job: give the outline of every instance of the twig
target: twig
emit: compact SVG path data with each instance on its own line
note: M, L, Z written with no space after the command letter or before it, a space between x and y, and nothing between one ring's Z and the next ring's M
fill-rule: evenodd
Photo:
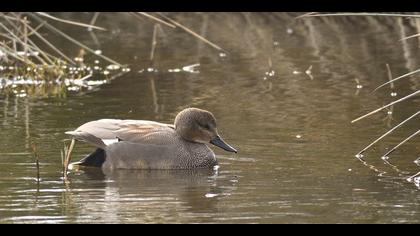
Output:
M32 143L32 148L33 154L35 158L35 160L37 171L37 182L39 182L40 178L39 160L39 156L37 151L36 144L34 143Z
M388 63L386 63L387 70L388 76L390 83L390 87L392 91L394 88L394 83L392 81L392 73L390 67Z
M23 58L25 63L28 64L27 55L28 43L29 43L34 46L32 47L34 48L42 54L43 54L44 58L52 64L53 64L45 54L44 52L37 47L35 43L31 42L33 41L29 39L27 35L25 38L26 42L23 42L15 35L10 31L7 32L11 35L10 36L6 35L2 35L5 37L11 38L12 35L13 39L16 39L22 44L26 51L24 54L24 58ZM6 21L17 31L19 31L19 28L12 22L9 19L5 18ZM35 54L33 52L33 54L41 63L46 64L47 64L45 61ZM32 28L30 26L26 24L26 27L30 29ZM17 17L19 16L17 14L13 14ZM4 14L0 13L1 16L4 16ZM27 22L27 20L23 21L26 22Z
M368 149L376 143L385 137L399 127L400 127L407 122L419 114L420 114L420 111L417 112L403 121L401 122L397 125L382 135L374 141L357 153L356 156L359 156Z
M28 43L30 44L26 45L32 49L36 50L36 52L39 52L42 56L43 54L44 58L52 64L54 63L48 58L47 54L51 57L53 57L53 56L47 53L44 52L40 49L30 40L28 40ZM44 60L35 54L33 54L34 57L38 59L41 63L46 64L47 64ZM13 38L8 35L1 33L0 34L0 35L11 40L15 38ZM28 64L30 64L30 62L24 60L26 59L22 58L22 61ZM16 52L12 52L12 54L16 54ZM12 51L13 51L13 49L9 49ZM32 53L34 53L33 50Z
M70 63L70 64L75 65L77 64L70 58L63 53L51 43L40 34L37 31L33 30L33 32L35 35L36 36L48 46L52 49L58 54ZM30 30L31 29L33 28L29 26Z
M66 180L67 176L68 166L70 162L71 158L71 154L75 144L75 139L72 139L69 147L67 150L64 162L64 177Z
M155 24L154 27L152 39L151 51L150 56L150 61L153 61L154 57L154 54L157 43L156 37L157 35L157 28L159 24Z
M400 39L397 41L402 41L412 38L420 36L420 33L416 33L418 34L411 35Z
M186 27L179 23L164 15L160 13L158 13L159 15L163 17L167 20L171 22L173 24L179 27L188 33L196 37L206 43L218 50L222 51L226 52L228 52L217 45L204 38L204 37L198 34Z
M30 40L29 39L29 44L36 50L47 60L50 65L54 65L53 59L58 60L62 60L42 50L34 43ZM41 59L41 58L36 55L35 56L36 58L42 62L40 63L47 64L46 62Z
M408 182L412 182L414 178L420 175L420 172L417 173L411 176L406 179Z
M14 49L11 48L6 45L5 43L1 42L0 41L0 45L3 46L2 51L8 55L9 55L18 60L24 62L22 63L26 63L24 59L25 58L22 58L15 53ZM36 66L33 62L29 61L27 63L33 66Z
M319 13L317 12L311 12L307 13L300 15L294 18L297 19L301 18L315 14Z
M87 79L91 77L92 77L93 73L94 72L90 72L89 74L79 79L80 80L82 81Z
M156 21L172 28L176 28L176 26L167 22L152 15L144 12L137 12L137 13L147 17ZM134 14L132 15L136 16L138 15Z
M419 93L420 93L420 90L417 91L412 93L402 98L388 104L364 115L351 121L351 123L354 123L366 117L376 113L383 109L393 105L407 99L416 95Z
M27 54L28 50L28 33L27 31L28 29L26 21L27 23L27 18L25 15L23 23L23 31L24 45L23 43L24 51L24 59L27 60L28 60Z
M117 65L122 66L121 64L101 54L96 54L95 51L71 37L55 27L47 23L45 23L45 27L46 27L55 32L59 34L68 40L77 45L94 54L97 56L102 58L107 61ZM33 18L41 22L42 22L42 19L37 16L37 15L29 13Z
M17 17L14 17L3 14L2 17L5 19L7 19L15 21L19 21L19 22L23 21L23 20ZM28 23L30 23L29 21Z
M92 25L82 23L68 20L66 20L52 16L44 12L36 12L36 14L46 17L53 20L69 24L85 27L92 29L102 30L103 31L107 31L107 29L100 27Z
M405 139L397 145L394 147L389 151L383 155L383 158L389 158L389 154L391 154L393 152L400 146L412 138L419 133L420 133L420 129L418 130Z
M49 58L45 52L37 47L37 46L33 41L29 39L29 35L28 35L25 37L26 41L22 43L19 39L18 39L23 45L27 50L28 45L29 47L28 43L32 45L32 48L36 50L38 52L51 64L53 64L53 63ZM17 31L19 31L19 28L12 22L8 19L6 18L5 20ZM33 54L39 61L45 65L47 64L46 62L34 53ZM29 29L34 29L28 24L26 24L26 27ZM8 33L12 36L17 37L12 33ZM18 17L18 15L14 13L11 13L17 17ZM27 59L26 54L25 52L25 58L23 59ZM4 14L0 13L0 15L4 16ZM27 22L26 17L24 22Z
M379 16L398 17L407 17L420 18L420 15L401 14L385 13L328 13L322 14L324 13L314 14L313 14L308 13L304 14L295 18L296 19L309 17L313 17L332 16Z
M386 85L394 82L400 79L410 76L419 72L420 72L420 69L417 69L417 70L407 73L391 80L381 85L373 90L372 92L374 92Z
M28 37L32 35L33 33L38 31L39 29L43 27L46 21L43 22L36 27L28 33Z
M93 29L92 25L93 26L95 24L98 17L100 13L101 12L95 12L94 15L91 20L90 25L92 26L89 26L87 30L90 31L94 30Z

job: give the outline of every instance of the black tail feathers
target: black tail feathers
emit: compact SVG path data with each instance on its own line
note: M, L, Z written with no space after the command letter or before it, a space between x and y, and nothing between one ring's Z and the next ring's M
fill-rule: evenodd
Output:
M96 150L79 161L71 164L73 165L84 166L97 167L101 167L103 163L104 163L106 158L104 149L98 148Z

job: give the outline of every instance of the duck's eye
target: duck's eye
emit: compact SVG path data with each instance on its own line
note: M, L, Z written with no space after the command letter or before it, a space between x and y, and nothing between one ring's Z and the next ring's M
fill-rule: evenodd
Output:
M210 129L210 126L208 124L204 124L203 127L208 130Z

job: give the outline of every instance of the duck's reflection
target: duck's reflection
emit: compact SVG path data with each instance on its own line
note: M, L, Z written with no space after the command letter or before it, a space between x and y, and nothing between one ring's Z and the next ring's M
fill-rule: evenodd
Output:
M213 213L217 212L217 204L220 198L229 195L232 188L227 186L222 188L218 186L218 181L222 181L229 184L233 183L219 178L218 171L209 169L187 170L103 170L96 168L87 168L82 170L78 170L78 176L82 177L76 188L81 189L79 184L84 184L83 191L77 192L77 197L73 194L73 200L75 196L81 204L78 215L82 216L81 221L85 221L88 219L93 219L105 222L154 222L152 223L185 221L195 213ZM205 222L205 216L202 221ZM76 187L76 183L72 186Z

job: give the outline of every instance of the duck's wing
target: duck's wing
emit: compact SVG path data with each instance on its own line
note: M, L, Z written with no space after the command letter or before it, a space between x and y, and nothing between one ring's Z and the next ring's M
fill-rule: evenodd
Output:
M124 141L138 143L147 143L162 144L158 142L166 142L166 137L170 136L174 131L173 125L165 124L152 121L136 120L100 119L102 120L93 121L86 123L76 129L77 130L65 132L78 140L85 141L99 148L103 148L115 142Z
M145 122L143 121L139 122L137 121L133 122L129 121L131 122L126 122L119 127L121 128L114 132L119 140L122 141L134 143L164 145L171 143L173 140L175 131L173 125L166 124L155 122L149 121Z

